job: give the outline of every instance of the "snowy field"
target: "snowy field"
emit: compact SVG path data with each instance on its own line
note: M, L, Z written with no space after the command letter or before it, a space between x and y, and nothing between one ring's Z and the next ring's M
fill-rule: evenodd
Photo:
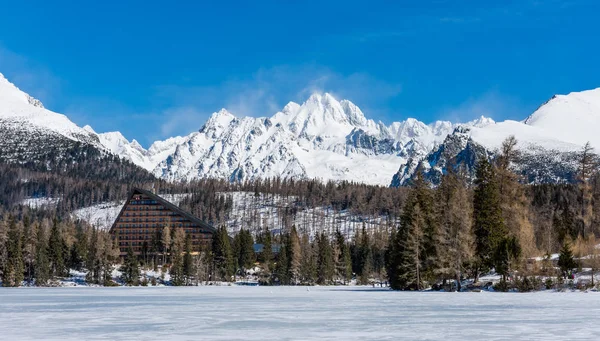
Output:
M7 340L472 340L600 340L600 293L567 293L543 292L522 294L516 293L437 293L430 292L411 293L355 287L276 287L233 287L81 288L32 288L0 289L0 339Z

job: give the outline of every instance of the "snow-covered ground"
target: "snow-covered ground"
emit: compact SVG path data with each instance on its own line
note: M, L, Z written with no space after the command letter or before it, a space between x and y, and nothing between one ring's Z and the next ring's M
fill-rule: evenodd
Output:
M219 287L85 288L25 288L0 290L0 338L5 340L358 340L600 340L600 293L594 293L468 293L398 292L362 287L283 287L233 287Z
M39 197L41 198L27 198L21 201L21 204L25 206L30 206L28 207L36 209L38 208L54 206L55 205L59 202L60 198Z
M356 232L364 226L368 231L380 227L384 227L388 223L384 216L361 216L348 211L335 211L329 207L320 207L303 209L295 206L296 196L286 197L261 193L257 198L253 192L229 192L222 195L231 195L233 199L233 207L227 222L228 231L232 234L236 234L241 228L249 229L253 232L263 231L267 226L272 232L294 224L300 233L306 232L312 237L317 233L324 231L331 235L338 229L349 239L352 239ZM294 207L298 209L291 221L284 221L285 211Z

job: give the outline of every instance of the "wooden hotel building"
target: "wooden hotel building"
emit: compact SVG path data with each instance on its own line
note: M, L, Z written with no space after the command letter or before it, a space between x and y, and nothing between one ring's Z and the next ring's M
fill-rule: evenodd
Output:
M130 246L138 256L144 251L148 252L151 248L152 241L156 240L166 226L170 227L172 234L175 229L184 229L187 234L191 235L193 251L198 251L202 247L210 246L215 228L150 191L137 188L132 191L112 226L110 232L114 238L118 238L118 243L122 257L126 254Z

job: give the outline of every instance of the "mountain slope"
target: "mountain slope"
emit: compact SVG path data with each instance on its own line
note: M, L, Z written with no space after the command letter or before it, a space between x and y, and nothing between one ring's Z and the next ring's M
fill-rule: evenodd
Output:
M198 132L190 135L176 147L175 151L153 169L155 175L168 180L191 179L206 177L226 178L235 181L278 176L300 178L319 178L323 180L345 180L376 184L387 184L399 165L405 162L407 158L426 154L455 127L449 122L437 122L429 126L412 119L389 126L367 119L357 106L346 100L338 101L329 94L314 94L303 104L289 103L279 112L269 118L238 118L224 109L214 114Z
M106 150L99 137L90 127L82 128L73 123L65 116L45 109L40 101L28 95L19 89L0 74L0 162L16 165L27 169L89 179L105 179L110 178L116 181L128 179L148 180L154 178L148 172L113 154Z
M453 165L465 167L470 175L474 175L475 164L480 157L492 158L498 151L503 141L509 136L514 135L518 141L517 148L521 154L513 166L523 177L523 181L530 183L559 182L574 182L577 165L577 154L588 140L595 147L600 146L600 137L597 133L600 129L600 88L597 89L555 96L541 106L525 120L520 122L510 120L483 126L474 125L466 128L456 129L436 148L420 162L413 162L412 167L401 167L392 180L392 186L406 185L419 167L428 179L434 183L438 182L442 173L451 159Z

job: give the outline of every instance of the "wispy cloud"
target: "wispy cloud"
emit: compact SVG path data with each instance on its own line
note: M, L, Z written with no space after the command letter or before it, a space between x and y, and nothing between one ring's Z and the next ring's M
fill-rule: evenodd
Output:
M508 119L522 120L528 113L528 108L521 103L515 98L501 93L495 90L490 90L478 96L469 98L464 101L457 106L443 109L437 116L441 119L448 120L454 122L464 122L478 118L483 116L492 118L497 121Z
M212 112L225 108L237 116L250 116L255 117L270 116L280 110L289 101L303 102L313 93L329 92L339 99L349 99L367 111L378 111L386 101L398 95L401 90L400 84L394 84L377 79L367 74L361 73L342 74L325 67L313 65L303 66L280 66L258 70L246 79L231 79L214 86L195 86L165 85L157 88L157 95L162 101L170 102L170 106L162 112L164 119L160 129L164 138L174 133L179 134L189 133L190 127L199 128Z

